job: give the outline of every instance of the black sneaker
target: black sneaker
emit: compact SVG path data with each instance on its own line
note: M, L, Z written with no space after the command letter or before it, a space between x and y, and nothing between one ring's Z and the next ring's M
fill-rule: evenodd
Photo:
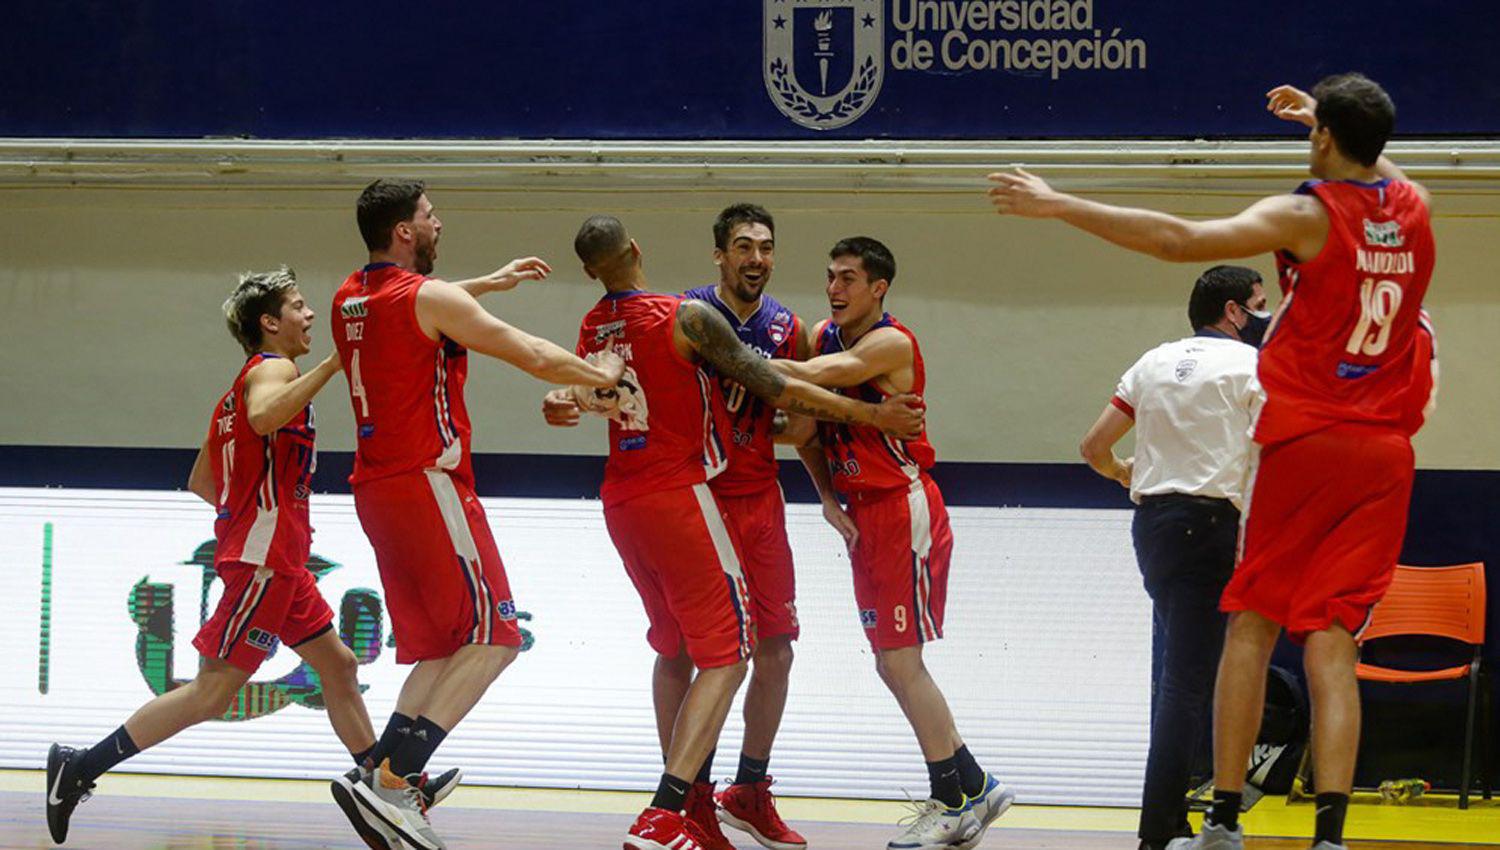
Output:
M456 789L462 778L462 770L458 768L452 768L435 777L431 777L424 774L418 786L428 808L435 806L440 803Z
M402 850L398 836L377 818L367 818L354 799L353 785L361 783L368 784L370 772L367 768L357 766L330 783L332 795L358 834L372 850Z
M50 835L57 845L66 841L71 816L77 805L90 797L95 782L80 782L78 778L78 760L83 751L53 743L50 748L47 763L47 789L46 814Z

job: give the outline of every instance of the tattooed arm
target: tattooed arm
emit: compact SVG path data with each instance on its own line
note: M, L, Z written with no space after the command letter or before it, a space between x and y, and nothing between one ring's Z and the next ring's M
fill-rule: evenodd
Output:
M678 307L675 334L722 375L741 383L748 391L776 407L814 418L842 423L871 425L903 438L914 438L923 431L923 412L912 405L920 402L914 395L893 396L877 406L833 393L799 379L781 375L762 358L742 343L728 323L713 307L701 301L686 300Z

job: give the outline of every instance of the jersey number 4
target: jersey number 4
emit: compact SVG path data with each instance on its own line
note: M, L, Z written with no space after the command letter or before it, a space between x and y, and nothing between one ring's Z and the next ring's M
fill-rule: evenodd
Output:
M1352 355L1378 356L1387 349L1392 324L1400 308L1403 292L1400 285L1390 280L1377 281L1366 277L1360 288L1361 315L1346 345L1346 351Z
M348 373L351 396L360 402L360 418L369 418L369 406L366 391L361 379L359 349L355 348L351 354Z

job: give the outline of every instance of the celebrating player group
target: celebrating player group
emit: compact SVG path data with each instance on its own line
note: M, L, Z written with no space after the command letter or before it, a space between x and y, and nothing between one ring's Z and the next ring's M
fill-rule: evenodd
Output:
M471 351L501 360L557 388L540 394L542 419L555 428L606 418L609 453L601 492L607 529L648 617L652 692L664 769L652 800L623 837L625 850L729 850L723 824L774 850L801 850L808 842L778 815L769 768L799 633L795 573L773 445L794 446L850 556L858 616L882 679L907 719L929 769L930 793L887 845L891 850L970 850L1015 796L974 758L922 653L942 636L953 538L925 424L926 366L915 333L884 309L898 266L888 246L864 235L841 239L827 252L827 317L809 323L766 293L777 263L774 217L756 204L730 205L711 224L717 281L687 290L652 291L642 267L643 249L617 217L596 214L582 223L573 243L584 272L604 288L570 351L495 318L477 299L550 276L546 261L520 258L483 277L453 282L432 278L443 228L422 182L381 179L360 194L356 216L369 258L341 284L328 312L335 353L304 374L296 361L310 351L315 317L290 270L245 275L224 305L228 327L248 358L215 409L188 488L215 508L220 602L193 642L204 658L196 679L147 703L105 739L85 750L53 745L47 767L47 824L62 844L75 808L115 764L223 711L279 640L301 654L322 678L330 721L354 762L331 792L358 835L374 850L444 848L429 815L460 781L457 768L432 776L427 762L518 654L517 606L476 488L464 388ZM1354 636L1389 583L1401 543L1414 466L1410 444L1432 387L1430 334L1418 332L1434 255L1427 193L1382 156L1395 109L1378 85L1356 74L1326 79L1311 94L1283 85L1268 96L1274 115L1309 125L1311 181L1224 220L1194 222L1064 195L1021 169L991 175L990 199L1001 214L1058 219L1121 246L1175 262L1276 255L1284 295L1259 359L1264 405L1253 429L1260 453L1242 534L1243 558L1221 604L1232 616L1216 685L1216 803L1201 834L1173 840L1175 850L1240 847L1239 794L1258 725L1268 653L1282 629L1307 646L1319 786L1318 847L1339 848L1359 729ZM399 662L413 667L378 738L360 695L355 658L333 630L332 613L304 566L310 548L309 485L315 462L312 397L342 370L357 429L352 495L384 586ZM718 792L710 763L733 699L747 678L744 739L733 782Z

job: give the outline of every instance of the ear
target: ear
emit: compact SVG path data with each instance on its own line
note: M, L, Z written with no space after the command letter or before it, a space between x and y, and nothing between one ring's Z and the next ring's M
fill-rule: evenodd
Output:
M279 317L266 313L262 313L259 318L260 327L263 335L269 335L273 336L279 331Z
M397 222L393 229L393 241L409 242L414 240L414 235L411 222L407 221Z
M883 278L876 281L871 285L872 292L878 300L882 300L889 288L890 284L889 280Z

